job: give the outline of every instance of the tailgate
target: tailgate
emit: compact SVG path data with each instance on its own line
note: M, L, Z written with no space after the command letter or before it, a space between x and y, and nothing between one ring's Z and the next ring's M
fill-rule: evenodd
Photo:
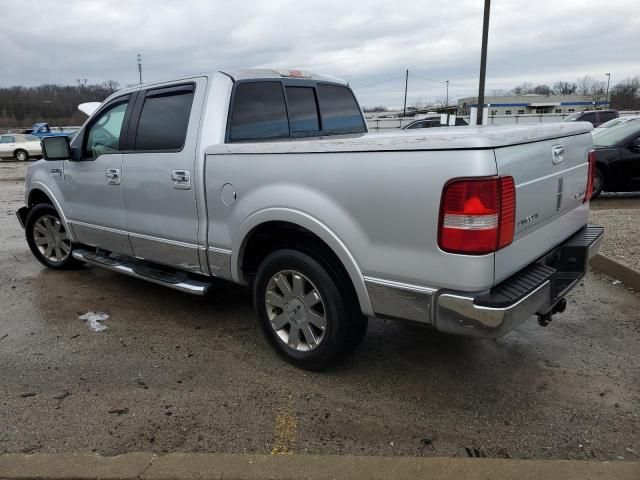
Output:
M587 223L588 217L588 203L583 203L588 173L588 153L592 147L591 132L576 135L500 148L496 148L495 152L498 174L502 176L513 176L516 188L516 204L514 240L512 244L496 252L494 282L498 283L518 271L561 243Z

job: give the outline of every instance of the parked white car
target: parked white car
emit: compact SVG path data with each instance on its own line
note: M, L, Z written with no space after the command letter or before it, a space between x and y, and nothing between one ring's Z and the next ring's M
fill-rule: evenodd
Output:
M27 161L31 157L42 157L40 138L26 134L6 134L0 136L0 158L13 158L17 161Z

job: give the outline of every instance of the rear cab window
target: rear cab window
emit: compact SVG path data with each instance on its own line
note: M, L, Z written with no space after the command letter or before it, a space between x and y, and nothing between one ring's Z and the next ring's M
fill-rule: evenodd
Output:
M318 92L320 108L324 129L327 133L361 133L365 131L364 121L357 103L353 94L348 88L342 86L326 84L318 84Z
M240 81L235 87L230 108L227 142L258 141L344 134L365 133L366 127L360 109L351 90L345 86L309 81L263 80Z

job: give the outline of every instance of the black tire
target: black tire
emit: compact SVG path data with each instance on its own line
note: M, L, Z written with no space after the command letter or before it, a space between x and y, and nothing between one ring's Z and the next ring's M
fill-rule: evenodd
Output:
M14 157L16 161L22 162L27 161L29 160L29 156L27 151L22 149L17 149L14 153Z
M269 254L261 263L256 274L253 291L254 303L262 330L272 346L281 356L294 365L304 369L318 371L334 365L354 350L364 337L367 326L367 318L362 315L351 283L339 269L320 254L312 256L297 250L283 249ZM290 324L276 332L269 317L280 311L284 314L296 316L299 311L295 309L285 312L285 308L290 308L297 298L293 293L282 309L267 304L266 298L268 286L273 285L272 280L280 272L296 272L302 275L309 286L320 294L322 310L326 323L324 330L318 330L320 341L313 349L301 351L289 345L281 336L290 334L294 316L290 318ZM300 334L300 344L305 344L305 333ZM307 306L303 304L302 311L306 310Z
M604 172L598 168L596 168L596 172L593 179L593 190L591 194L591 199L597 198L601 194L604 189L604 183L605 179Z
M62 240L66 232L58 214L54 207L49 204L38 204L30 210L25 223L25 236L30 249L37 260L48 268L61 270L68 269L77 268L83 264L72 257L73 246L69 240ZM57 236L48 236L39 232L36 233L35 225L40 221L39 226L51 224L57 232ZM47 249L43 244L39 247L37 243L41 239L50 240L55 241L55 245L60 245L57 249L53 249L51 253L47 256ZM52 258L57 256L59 251L63 257L59 260ZM69 248L68 254L64 249ZM41 252L42 247L45 251ZM64 247L60 244L64 243Z

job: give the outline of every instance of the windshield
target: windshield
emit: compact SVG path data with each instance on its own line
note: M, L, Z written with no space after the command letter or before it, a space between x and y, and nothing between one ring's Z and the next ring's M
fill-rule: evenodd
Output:
M627 121L623 118L616 118L602 124L597 128L602 129L604 129L609 128L624 122Z
M640 119L636 119L621 123L613 127L605 129L597 135L593 137L594 146L605 147L610 147L614 146L622 140L633 135L640 135Z
M571 121L576 121L581 114L582 113L573 113L561 121L566 121L564 122Z

